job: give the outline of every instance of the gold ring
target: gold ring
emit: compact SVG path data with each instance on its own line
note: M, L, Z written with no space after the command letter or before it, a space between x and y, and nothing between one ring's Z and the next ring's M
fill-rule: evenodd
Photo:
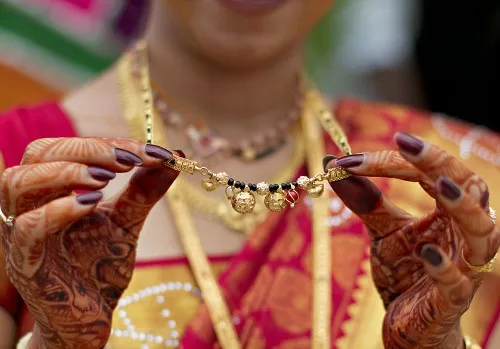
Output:
M480 273L484 273L491 272L494 270L494 266L497 256L497 254L489 261L483 265L479 266L475 266L470 264L465 258L463 250L462 251L462 259L469 269L475 272Z
M466 335L462 336L464 337L465 349L482 349L478 342L473 339L472 337Z
M488 211L488 215L493 222L494 223L496 224L496 210L490 206Z
M5 216L0 206L0 219L10 228L14 227L15 223L15 217L11 215L9 216Z

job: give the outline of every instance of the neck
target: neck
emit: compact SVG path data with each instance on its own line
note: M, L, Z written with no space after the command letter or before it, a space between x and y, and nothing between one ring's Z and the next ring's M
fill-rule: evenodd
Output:
M303 67L302 47L296 47L275 61L245 69L227 69L195 54L173 37L172 31L164 28L166 24L156 24L154 19L146 39L148 43L151 76L155 83L163 92L169 106L182 114L184 118L199 120L205 123L212 129L227 137L240 137L245 133L262 129L269 124L285 118L296 103L297 93L297 77Z

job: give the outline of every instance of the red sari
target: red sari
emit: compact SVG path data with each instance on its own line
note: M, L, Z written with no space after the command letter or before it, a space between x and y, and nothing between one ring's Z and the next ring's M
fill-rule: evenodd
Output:
M302 200L299 205L280 214L270 214L267 220L252 233L243 247L235 256L212 256L212 261L232 314L236 329L245 348L267 348L298 349L310 347L312 290L311 283L311 216L307 200ZM216 348L216 340L206 307L191 295L194 282L185 259L157 261L139 261L130 286L116 311L110 342L112 346L137 347L145 343L151 348L179 345L185 348ZM331 191L331 214L326 218L331 228L332 270L332 347L354 349L362 348L373 349L383 348L381 341L381 326L384 313L381 302L371 282L368 255L369 239L362 224ZM490 187L492 206L500 207L500 180L493 170L500 162L500 156L495 155L500 147L500 139L492 133L476 139L469 150L460 148L460 142L470 136L471 126L406 108L347 100L337 103L334 113L346 131L355 152L393 148L392 136L396 130L415 133L440 146L461 159L483 177ZM14 110L0 117L0 152L3 156L5 168L19 164L26 145L34 139L45 137L70 137L76 135L68 117L57 104L46 104L34 108ZM464 332L486 344L500 314L500 296L497 291L500 284L500 275L491 273L488 277L463 320ZM431 209L433 203L417 186L386 179L375 179L376 183L389 198L412 213L421 214ZM0 304L16 318L21 333L28 331L33 323L20 298L1 268L0 273ZM336 148L329 142L327 152L337 154ZM190 293L182 296L181 291Z

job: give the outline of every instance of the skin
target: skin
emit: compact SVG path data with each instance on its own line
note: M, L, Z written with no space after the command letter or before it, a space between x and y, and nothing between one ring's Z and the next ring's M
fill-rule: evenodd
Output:
M488 189L483 181L460 162L439 148L425 141L418 140L423 147L418 154L409 153L404 146L406 140L417 140L410 136L397 134L395 138L400 147L400 151L369 152L355 155L356 160L363 159L360 164L347 168L352 173L358 175L340 182L332 183L332 187L340 197L366 224L372 239L371 250L371 260L374 282L383 300L387 311L383 326L383 337L385 348L393 349L400 348L463 348L463 342L460 326L460 318L468 308L476 291L480 285L484 275L471 270L461 257L463 253L465 259L472 265L483 265L492 259L500 247L500 231L488 215ZM379 189L366 178L358 176L395 178L418 183L436 202L436 209L424 217L414 217L395 206L383 196ZM457 196L452 199L446 196L446 184L451 183ZM429 259L429 250L433 251L434 259ZM335 159L326 168L336 166Z
M68 139L42 139L31 144L27 149L21 166L10 168L3 173L0 182L2 206L8 214L17 216L14 229L2 224L2 236L6 259L6 270L12 282L23 298L36 320L35 335L30 347L37 348L98 348L104 346L109 336L112 313L119 298L129 283L135 261L137 240L144 221L152 207L161 199L179 173L161 166L161 160L146 155L142 143L127 139L113 139L72 138ZM142 168L137 171L126 187L112 198L99 202L93 201L82 204L72 190L89 190L91 194L107 185L107 180L97 180L89 174L89 166L98 166L113 173L131 171L135 166L118 162L116 155L117 148L138 154Z
M158 167L158 161L145 155L143 145L127 140L109 139L109 137L131 137L121 116L116 71L111 69L96 80L67 96L62 104L71 116L79 135L105 137L86 139L78 148L71 144L83 141L74 139L63 147L58 140L45 140L28 149L22 166L6 171L2 178L1 204L18 217L14 232L3 224L2 231L5 241L8 273L35 316L37 323L30 347L35 348L93 348L102 346L109 335L111 313L119 296L129 281L134 258L167 258L183 254L177 233L162 202L157 204L158 210L149 211L168 188L176 174ZM294 79L303 66L304 36L333 4L332 0L291 0L275 12L252 16L233 13L214 1L191 0L187 1L154 1L146 37L149 45L151 74L168 97L168 103L187 118L194 114L228 139L238 139L250 131L260 130L271 120L278 120L289 111L295 91ZM228 159L221 165L214 165L214 171L227 171L244 181L270 177L284 166L293 148L288 145L258 163L243 163L235 159ZM133 168L117 165L112 155L114 147L123 148L140 156L144 162L141 171L133 177L122 176L109 183L95 183L86 178L81 166L99 166L114 172L127 172ZM199 235L205 251L210 254L223 254L237 251L245 239L217 223L196 217L196 224L204 224L205 234ZM109 198L96 205L81 207L66 193L72 188L102 190ZM373 206L362 205L362 199L349 201L337 186L335 190L353 207L365 207L359 213L369 223L379 205L380 196L374 188ZM41 166L39 172L44 174L45 181L20 185L18 181L30 173L29 166ZM413 343L400 344L401 337L384 332L388 348L416 348ZM460 348L458 328L451 337L442 338L441 348ZM171 132L169 136L171 143L182 149L186 142L179 133ZM74 246L85 243L93 252L84 259ZM414 315L403 313L407 308L392 306L388 300L388 314ZM363 188L365 180L357 184L351 180L343 182L346 188ZM64 316L51 314L55 301L60 303ZM119 244L122 248L103 249L110 243ZM398 166L403 162L388 161L384 166ZM96 141L100 146L101 152L86 151L95 147ZM386 269L374 263L375 274ZM409 323L403 315L397 327ZM41 282L37 275L43 275L50 283ZM152 178L153 189L143 179ZM452 315L459 318L462 310L455 310ZM71 188L61 188L62 182L71 184ZM399 299L408 293L401 287ZM66 175L72 180L54 180ZM391 244L381 250L391 253ZM113 196L111 189L119 189L120 193ZM42 147L46 142L51 148L50 152ZM87 153L75 153L75 149L83 149ZM89 239L97 230L100 235ZM50 213L51 221L43 219ZM427 347L435 344L434 337ZM11 239L19 234L22 239ZM384 289L379 287L385 300ZM159 232L158 226L166 227Z

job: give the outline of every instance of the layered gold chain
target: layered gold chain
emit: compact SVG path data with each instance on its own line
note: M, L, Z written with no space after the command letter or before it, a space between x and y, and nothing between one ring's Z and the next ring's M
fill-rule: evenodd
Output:
M231 320L230 313L221 291L211 270L209 262L204 252L186 201L182 199L186 194L176 182L166 196L174 220L195 278L201 290L220 344L225 349L239 349L241 345ZM313 295L312 326L312 349L326 349L331 347L330 329L331 313L331 282L330 229L326 220L329 210L329 197L319 195L313 204ZM310 186L319 181L330 180L340 180L349 176L344 171L335 171L324 173L321 167L322 159L325 153L320 124L326 130L336 144L345 154L350 154L350 149L345 135L324 103L316 89L310 88L306 95L301 121L303 136L302 142L307 143L306 152L309 173L321 173L308 179L312 182L305 184ZM141 139L168 148L164 127L154 127L155 123L162 124L156 117L152 105L152 94L149 79L149 73L146 47L144 43L140 43L138 49L143 52L141 68L141 91L142 101L138 99L130 74L130 59L125 54L119 64L120 85L123 110L134 138ZM190 160L174 157L167 165L183 172L192 173L197 172L209 178L218 177L207 169ZM239 193L249 193L243 190Z

